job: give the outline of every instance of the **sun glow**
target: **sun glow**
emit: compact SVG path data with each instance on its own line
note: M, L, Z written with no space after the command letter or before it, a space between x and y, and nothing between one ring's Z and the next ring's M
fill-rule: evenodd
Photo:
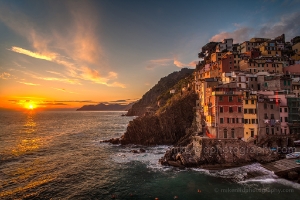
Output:
M30 102L31 103L27 103L25 106L25 108L30 109L28 110L32 110L36 108L36 105L34 103Z

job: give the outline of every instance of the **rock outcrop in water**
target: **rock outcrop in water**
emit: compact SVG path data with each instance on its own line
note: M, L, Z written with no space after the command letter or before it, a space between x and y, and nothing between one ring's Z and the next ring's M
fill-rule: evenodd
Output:
M161 164L166 165L170 165L174 166L181 165L187 167L200 167L214 169L228 167L241 166L239 165L255 162L265 163L274 161L279 159L278 154L274 152L267 148L262 148L252 144L236 139L215 139L205 138L198 136L193 137L193 142L186 147L175 147L170 150L166 152L165 156L160 160ZM177 164L173 165L175 161Z
M175 94L163 107L159 108L155 114L151 115L151 114L139 117L130 122L127 128L127 130L121 138L120 140L121 144L132 144L151 145L174 144L177 142L187 134L188 130L192 125L194 118L194 112L193 108L197 97L193 90L192 90L181 93Z
M132 108L128 110L127 116L142 116L147 112L147 108L151 107L153 110L157 110L159 108L158 103L159 100L161 100L160 104L164 104L163 99L160 99L161 96L170 92L170 89L174 89L174 86L181 80L189 76L193 73L193 69L184 68L180 70L182 71L174 72L165 77L161 78L159 82L147 92L144 94L142 98L131 107Z

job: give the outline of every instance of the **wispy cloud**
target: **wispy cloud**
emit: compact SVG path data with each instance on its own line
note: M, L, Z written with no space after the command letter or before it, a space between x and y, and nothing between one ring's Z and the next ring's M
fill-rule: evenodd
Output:
M0 79L10 79L12 76L10 73L4 72L0 74Z
M39 103L36 105L43 106L60 106L63 105L61 106L67 105L69 104L63 103Z
M54 57L55 58L51 57L50 57L46 55L44 55L34 52L18 47L13 46L10 50L9 48L9 50L22 54L35 58L40 59L51 61L54 59L56 58Z
M146 69L150 70L159 67L170 66L174 66L174 65L180 68L187 67L195 67L195 63L197 63L197 61L193 61L188 63L188 64L180 62L177 58L161 58L163 59L159 59L149 60L147 63Z
M252 28L246 27L242 27L235 25L238 28L232 32L227 32L223 31L218 34L214 35L210 40L210 41L219 42L223 40L223 39L232 38L234 39L234 42L238 42L238 43L249 40L249 38L253 30Z
M167 58L161 58L163 59L159 59L149 60L147 63L146 69L152 69L157 67L166 66L171 66L172 64L173 59Z
M61 73L53 71L46 71L46 72L57 75L62 76L63 76Z
M95 15L97 15L97 11L87 2L73 2L73 1L66 4L69 9L69 11L71 22L64 32L55 27L47 26L48 31L43 32L34 24L30 18L20 12L11 12L11 8L3 3L0 7L0 20L17 33L25 38L30 42L32 46L31 50L20 47L14 46L10 49L11 51L26 55L34 58L46 60L64 66L67 72L66 76L73 77L70 79L80 79L93 82L99 84L103 84L110 87L118 87L125 88L124 84L115 81L117 78L117 73L109 70L108 63L106 59L105 53L99 40L100 37L96 34L97 23L95 20ZM68 82L73 84L74 82L56 78L47 78L43 80ZM55 50L59 49L59 53ZM48 72L54 74L56 73Z
M19 83L32 86L39 86L41 84L37 84L28 82L16 81Z
M61 88L57 88L51 87L54 89L60 91L69 93L74 94L78 94L78 93L66 90L66 89Z
M185 63L183 63L176 59L174 59L174 62L173 62L175 66L180 67L178 68L189 67L195 67L197 63L197 61L193 61L187 64Z

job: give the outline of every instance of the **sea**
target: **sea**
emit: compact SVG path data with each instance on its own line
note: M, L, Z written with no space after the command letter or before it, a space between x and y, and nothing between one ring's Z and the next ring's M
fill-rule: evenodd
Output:
M158 161L171 146L147 146L129 145L125 146L108 144L100 141L121 136L126 130L128 123L135 117L122 117L123 112L53 111L32 111L23 112L5 111L0 111L0 199L118 199L150 199L168 200L173 199L196 200L200 199L219 200L228 199L235 200L273 199L271 200L286 199L300 199L300 184L279 178L270 171L263 168L257 163L236 168L213 171L193 168L184 170L160 165ZM141 148L146 149L145 153L132 153L131 150L137 150ZM259 174L249 179L249 174Z

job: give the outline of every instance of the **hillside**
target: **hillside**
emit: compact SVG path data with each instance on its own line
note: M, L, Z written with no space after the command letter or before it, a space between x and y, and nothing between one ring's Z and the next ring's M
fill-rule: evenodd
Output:
M126 111L131 108L131 106L134 104L132 103L124 105L120 104L109 104L99 103L101 104L93 105L85 105L78 109L76 110L79 111Z
M133 105L131 109L128 110L127 116L143 116L149 108L150 108L155 111L159 108L158 106L158 102L160 97L165 94L165 95L169 94L171 89L181 80L184 79L192 74L194 70L192 69L184 68L180 70L182 71L174 72L165 77L161 78L159 82L147 92L143 95L141 99ZM159 102L161 107L164 103L165 103L162 98L162 100L163 101Z

